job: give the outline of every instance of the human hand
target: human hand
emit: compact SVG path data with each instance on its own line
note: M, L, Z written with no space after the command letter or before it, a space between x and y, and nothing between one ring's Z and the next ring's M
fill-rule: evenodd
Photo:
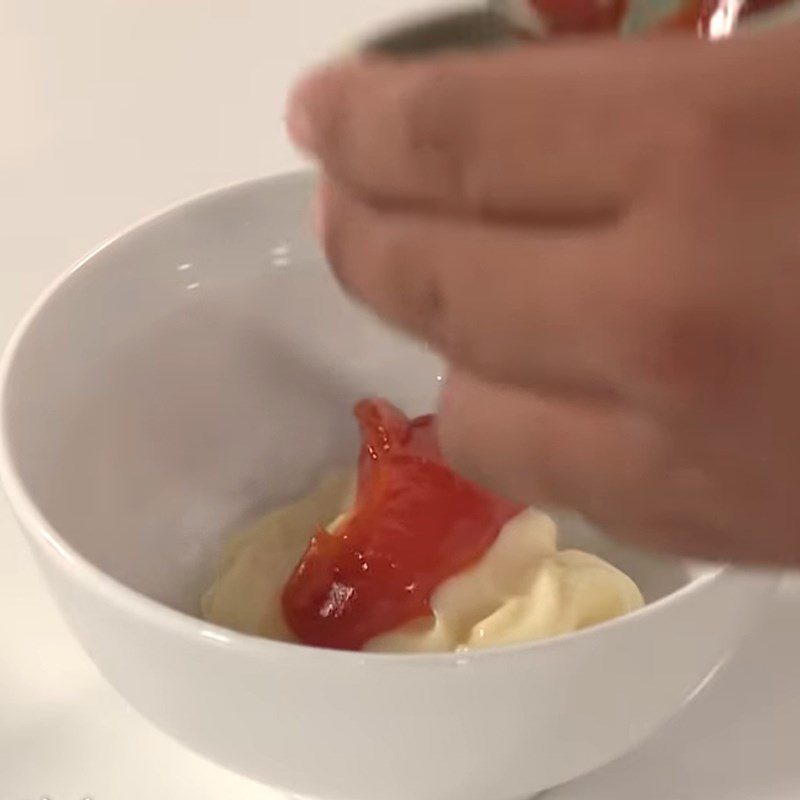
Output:
M324 68L301 83L291 102L289 127L296 142L319 161L326 175L319 199L319 227L330 262L345 288L384 318L434 345L453 366L440 408L443 446L457 467L477 480L524 502L575 508L616 536L672 552L728 560L800 564L800 237L796 219L800 190L800 42L794 30L714 45L674 39L625 44L610 40L526 48L496 54L440 57L409 63L365 59Z

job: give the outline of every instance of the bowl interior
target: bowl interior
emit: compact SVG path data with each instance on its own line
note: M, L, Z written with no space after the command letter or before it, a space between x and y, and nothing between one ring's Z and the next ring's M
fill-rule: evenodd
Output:
M97 252L53 290L24 329L11 358L4 394L4 426L10 460L26 492L54 530L76 551L117 580L176 609L196 615L199 596L213 576L221 545L228 533L271 506L299 494L328 467L351 463L357 447L351 405L365 395L382 394L416 414L434 405L441 365L430 352L382 327L343 296L323 264L307 225L312 178L297 175L249 183L195 200L144 223ZM585 546L619 564L639 582L649 601L667 594L691 580L694 571L685 564L643 554L609 541L574 519L564 519L564 543Z

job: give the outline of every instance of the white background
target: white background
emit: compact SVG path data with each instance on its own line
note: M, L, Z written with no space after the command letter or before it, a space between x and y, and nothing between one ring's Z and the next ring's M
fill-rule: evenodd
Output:
M295 167L300 163L282 133L282 104L290 80L302 67L347 44L360 28L404 10L433 4L429 0L0 0L0 340L5 341L15 321L46 283L92 246L143 214L188 195L240 179ZM106 686L65 629L33 565L4 501L0 501L0 800L82 800L147 800L154 797L175 800L278 800L277 794L191 755L143 722ZM548 795L553 800L796 800L800 795L800 592L787 588L740 656L694 704L642 750L602 772Z

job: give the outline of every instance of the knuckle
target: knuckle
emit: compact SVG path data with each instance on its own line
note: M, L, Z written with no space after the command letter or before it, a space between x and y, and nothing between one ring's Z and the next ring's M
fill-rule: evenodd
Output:
M488 254L480 231L458 226L439 229L437 240L432 243L426 281L419 289L423 294L429 340L435 343L451 363L480 374L488 374L499 357L496 348L498 323L495 312L487 311L487 306L494 307L489 297L493 292L487 283L486 267ZM502 315L515 314L515 309L503 308Z
M338 247L339 264L335 267L347 291L390 320L427 341L435 341L440 317L439 287L434 261L431 257L430 234L409 224L407 220L391 217L383 219L372 217L368 224L358 226L358 232L351 247Z
M476 285L462 279L448 281L446 266L437 263L432 271L432 277L425 288L425 307L428 318L426 325L429 340L436 343L448 360L457 366L474 370L480 373L485 372L486 363L491 361L492 343L477 332L477 319L470 312L470 304L464 301L464 294L470 294L478 289ZM464 261L460 261L460 266L464 266Z
M437 192L460 198L470 194L472 154L477 133L478 120L474 110L473 87L462 70L453 65L443 62L420 71L412 76L405 87L403 100L405 127L404 135L411 160L425 177L435 185Z
M740 321L730 311L715 304L698 302L696 298L684 298L665 303L651 310L640 341L640 363L646 382L655 387L657 394L686 412L726 405L736 396L747 381L756 355L752 348L753 343Z
M622 267L617 280L611 282L612 293L604 302L609 329L614 331L613 350L620 361L622 383L642 399L670 413L686 414L729 403L731 397L745 386L754 373L760 349L756 319L747 309L750 298L736 287L725 288L717 278L723 265L718 256L697 239L682 218L676 218L669 222L675 239L665 240L663 231L642 233L623 252L625 264L637 264L636 271Z
M420 286L424 279L424 269L420 261L421 255L417 239L403 222L389 219L385 222L376 236L375 247L375 261L378 267L375 271L376 278L385 288L387 295L392 296L405 305L415 307L419 304Z
M685 401L688 394L692 393L697 371L697 323L679 301L662 299L658 302L645 303L631 315L630 341L634 346L634 359L633 370L646 385L653 388L659 397L673 396L678 392Z
M401 316L407 326L426 341L438 344L443 309L442 289L435 251L431 238L435 234L403 226L390 226L384 238L381 255L386 276L385 287L389 298L398 306L396 315Z

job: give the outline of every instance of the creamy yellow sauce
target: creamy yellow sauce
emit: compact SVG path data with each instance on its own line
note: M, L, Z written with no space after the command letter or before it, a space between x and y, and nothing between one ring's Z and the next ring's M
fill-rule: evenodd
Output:
M581 629L630 612L644 605L641 594L635 583L617 568L595 556L578 550L558 550L556 525L548 515L528 508L509 522L478 564L444 582L432 596L433 618L421 619L370 640L364 650L388 652L425 652L467 650L542 639ZM267 514L263 519L228 543L216 581L202 597L201 610L207 620L243 632L286 641L294 640L282 617L280 599L283 586L301 557L314 530L324 524L334 536L336 525L352 504L355 480L351 474L328 475L314 491L297 501Z

